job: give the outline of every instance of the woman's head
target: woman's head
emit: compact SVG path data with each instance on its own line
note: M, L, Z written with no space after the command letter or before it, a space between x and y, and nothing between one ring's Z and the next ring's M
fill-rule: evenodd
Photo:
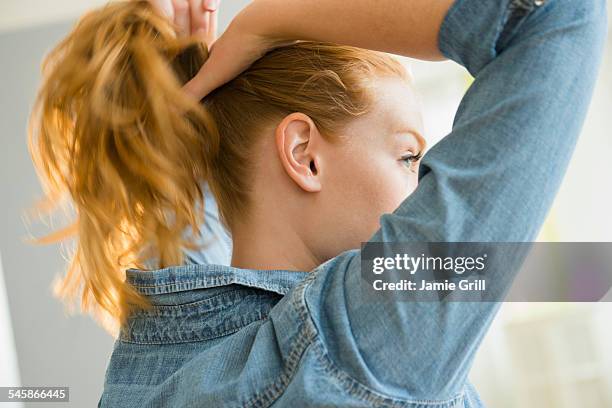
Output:
M55 289L68 300L81 293L81 306L108 323L123 323L132 306L147 307L149 303L124 282L126 267L143 267L145 259L156 256L160 267L181 263L181 247L190 246L183 233L190 226L197 235L203 216L202 182L208 182L218 202L221 214L236 241L248 239L253 243L275 237L279 257L286 243L305 253L315 264L366 241L376 229L380 214L392 211L416 187L418 154L423 148L421 119L408 76L401 64L385 54L330 44L300 42L270 51L234 80L213 92L198 104L180 90L207 58L206 48L194 38L186 40L176 38L171 24L155 13L146 1L111 3L84 16L70 34L49 54L44 64L44 77L30 121L30 148L50 200L57 203L67 193L75 209L76 221L65 233L77 233L76 250L67 274Z
M419 152L423 150L422 126L418 105L404 67L389 55L356 48L315 42L302 42L272 50L238 77L205 98L204 105L214 120L219 133L220 153L213 158L209 183L218 200L221 213L234 237L236 264L247 267L264 266L270 262L250 259L252 252L277 258L276 268L302 269L309 264L300 261L295 252L308 251L307 256L315 265L365 241L375 232L380 214L392 211L416 187ZM277 259L284 255L293 258L293 262ZM282 242L298 251L293 252L283 247ZM248 254L236 254L237 250Z

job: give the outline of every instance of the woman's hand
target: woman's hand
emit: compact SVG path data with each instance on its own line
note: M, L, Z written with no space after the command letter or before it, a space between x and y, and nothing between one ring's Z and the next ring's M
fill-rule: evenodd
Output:
M268 51L283 45L290 44L296 41L274 38L263 34L261 29L264 25L261 8L257 9L252 2L234 18L228 27L211 48L208 59L195 77L184 86L184 90L199 100L218 87L228 82L237 76Z
M218 11L220 0L148 0L157 11L166 17L176 25L177 33L178 36L184 36L195 35L202 38L210 49L217 38L217 31Z
M199 100L216 88L232 79L245 69L267 51L285 42L267 40L264 36L256 33L251 27L257 27L257 21L254 13L249 13L249 6L236 16L224 34L217 40L217 32L218 10L220 0L148 0L157 12L166 17L175 24L178 36L184 36L195 35L201 37L209 47L209 58L199 73L185 85L184 90Z

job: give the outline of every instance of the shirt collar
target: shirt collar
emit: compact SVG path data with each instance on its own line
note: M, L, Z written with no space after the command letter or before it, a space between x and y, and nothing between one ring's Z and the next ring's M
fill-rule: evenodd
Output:
M126 281L142 294L149 295L223 286L234 284L239 284L275 292L284 295L299 282L308 276L309 272L286 270L266 270L246 269L216 264L189 264L153 270L144 270L131 268L126 270Z

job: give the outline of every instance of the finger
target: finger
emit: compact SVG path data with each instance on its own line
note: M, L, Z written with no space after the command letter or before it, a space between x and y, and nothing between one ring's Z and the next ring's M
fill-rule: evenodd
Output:
M232 57L232 55L225 55L222 50L215 52L214 47L208 59L194 78L193 78L184 85L183 90L194 97L199 100L203 98L215 89L233 79L244 70Z
M218 17L218 13L220 2L220 0L202 0L202 6L207 15L206 18L208 19L207 24L207 28L206 32L203 37L209 49L210 49L217 38Z
M221 78L217 79L211 76L209 70L202 67L201 71L195 77L190 80L183 86L183 90L190 95L199 101L203 99L207 95L217 87L211 84L221 82L222 85Z
M205 29L203 18L202 0L189 0L190 7L191 27L191 34L197 34L198 30Z
M209 34L209 40L208 44L209 48L210 48L217 38L218 26L218 9L210 13L209 28L208 30Z
M190 9L189 4L187 0L173 0L174 14L174 22L177 27L177 31L179 36L186 36L190 34Z
M173 21L174 15L174 9L171 1L167 0L150 0L150 2L156 12L169 19Z
M219 4L219 0L203 0L202 4L204 9L208 11L216 11L218 8Z
M212 12L206 11L204 11L201 18L202 18L202 28L199 29L202 39L206 41L207 45L210 40L210 24L211 16Z
M198 28L194 34L197 37L202 41L205 42L209 49L210 49L210 38L208 29L204 28ZM201 17L206 22L202 24L201 25L201 26L208 27L208 18L209 12L205 12Z

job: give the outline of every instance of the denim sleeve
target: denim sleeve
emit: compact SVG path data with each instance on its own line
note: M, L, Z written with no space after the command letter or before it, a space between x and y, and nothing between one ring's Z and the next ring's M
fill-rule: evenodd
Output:
M475 78L462 100L454 119L452 131L426 154L422 161L419 188L392 213L381 215L379 228L369 242L531 242L536 238L566 170L586 115L602 56L607 30L606 0L456 0L446 14L439 32L439 48L445 56L465 67ZM474 355L500 304L496 302L405 302L386 295L376 302L361 301L360 251L348 251L331 260L309 284L304 296L310 319L327 351L327 355L339 372L373 392L424 402L440 402L460 395L465 386Z

